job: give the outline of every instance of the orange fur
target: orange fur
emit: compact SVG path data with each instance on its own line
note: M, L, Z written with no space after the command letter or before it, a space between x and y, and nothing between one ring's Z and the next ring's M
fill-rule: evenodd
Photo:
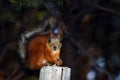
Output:
M59 59L60 49L56 50L55 54L52 53L53 50L48 46L48 44L49 36L47 35L40 35L36 37L33 38L33 40L32 38L28 44L27 50L27 54L28 58L27 56L26 61L27 66L31 69L38 69L43 66L47 65L51 65L49 64L50 62L54 63L59 66L60 64L61 66L62 62L60 58Z

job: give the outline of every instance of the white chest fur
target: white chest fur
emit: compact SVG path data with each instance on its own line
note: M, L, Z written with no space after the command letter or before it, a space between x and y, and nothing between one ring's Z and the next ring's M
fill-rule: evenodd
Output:
M57 52L57 50L51 52L53 53L51 54L55 55Z

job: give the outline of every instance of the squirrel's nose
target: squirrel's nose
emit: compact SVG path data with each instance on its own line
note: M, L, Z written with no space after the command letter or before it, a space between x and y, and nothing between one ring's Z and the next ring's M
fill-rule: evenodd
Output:
M58 47L54 46L53 49L56 50L57 48Z

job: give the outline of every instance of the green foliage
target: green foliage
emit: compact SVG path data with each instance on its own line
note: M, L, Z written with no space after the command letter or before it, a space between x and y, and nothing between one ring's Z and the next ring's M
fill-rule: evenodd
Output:
M1 12L0 18L0 22L4 21L13 22L14 22L15 18L15 15L9 12Z
M10 1L12 2L10 3L14 3L12 4L18 7L23 7L21 6L30 7L37 7L39 5L40 1L38 0L13 0L15 1L11 0Z
M57 2L58 7L59 6L63 6L63 4L64 0L56 0Z
M42 0L10 0L11 4L12 7L16 8L17 11L20 11L23 7L26 8L36 8L40 6L43 2Z
M48 12L44 10L42 11L38 11L36 14L36 16L38 20L42 20L44 17L48 15Z

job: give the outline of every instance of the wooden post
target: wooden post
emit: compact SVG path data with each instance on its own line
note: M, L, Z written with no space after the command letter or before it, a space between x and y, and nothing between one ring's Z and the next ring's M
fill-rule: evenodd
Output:
M46 67L42 67L40 71L39 80L70 80L71 69L67 67L63 67L53 66L44 66Z

